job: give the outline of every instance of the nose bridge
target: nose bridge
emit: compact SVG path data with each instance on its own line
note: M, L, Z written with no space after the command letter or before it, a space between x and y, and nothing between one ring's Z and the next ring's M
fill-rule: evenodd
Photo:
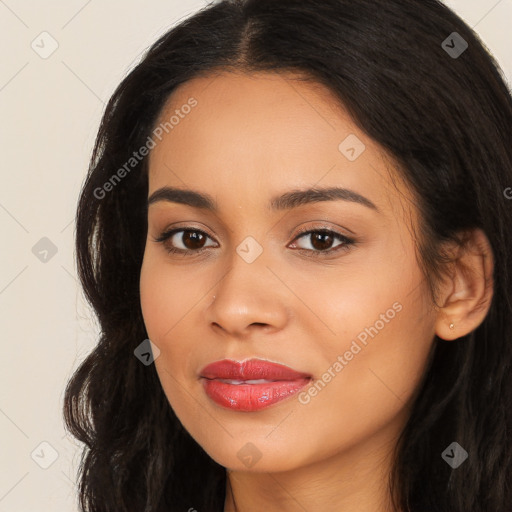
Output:
M225 330L240 334L252 324L265 324L280 328L286 320L286 309L283 298L277 291L278 286L272 273L267 267L269 263L267 252L255 238L248 236L241 241L233 250L227 261L228 270L216 285L212 292L215 297L209 309L209 320L219 325Z

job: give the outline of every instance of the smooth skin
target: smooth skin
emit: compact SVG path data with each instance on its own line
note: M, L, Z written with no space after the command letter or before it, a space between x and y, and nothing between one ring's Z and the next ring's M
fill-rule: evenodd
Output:
M329 90L313 82L297 81L295 74L258 73L246 74L223 71L183 83L171 96L158 122L164 122L193 96L198 104L158 141L149 158L149 196L162 187L190 189L210 196L217 206L217 212L168 200L153 201L148 209L148 234L140 280L141 304L148 336L161 352L155 363L166 397L185 428L213 459L229 470L224 512L318 512L327 510L370 512L391 510L387 482L395 443L406 421L434 344L434 334L456 343L456 339L475 329L486 316L492 295L492 254L487 238L479 229L469 233L467 250L452 249L456 261L439 287L436 307L418 263L415 234L419 221L412 193L404 186L383 150L357 127ZM258 412L236 412L217 405L205 394L199 374L204 365L226 358L243 360L256 357L284 364L313 376L312 387L350 348L353 341L398 302L401 308L308 403L300 403L298 394ZM284 210L269 209L271 199L284 193L311 188L343 187L363 196L377 208L344 199L310 202ZM352 162L338 147L351 133L364 143L366 149ZM251 236L263 251L251 264L236 249ZM197 230L191 234L182 231L162 242L155 241L164 231L177 228ZM300 228L332 230L332 236L299 233ZM187 255L167 252L172 248L192 250ZM238 453L254 455L252 464ZM338 234L355 241L348 246ZM257 245L240 247L254 251Z

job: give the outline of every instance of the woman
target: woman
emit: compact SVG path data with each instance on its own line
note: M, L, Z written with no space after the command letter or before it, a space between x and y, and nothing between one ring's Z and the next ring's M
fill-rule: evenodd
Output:
M427 0L237 0L211 4L164 35L116 90L105 112L77 212L77 258L81 282L101 324L100 342L71 379L65 396L65 418L69 429L85 446L80 483L81 507L91 511L392 511L507 511L512 499L511 280L512 201L512 100L498 67L471 29L442 3Z

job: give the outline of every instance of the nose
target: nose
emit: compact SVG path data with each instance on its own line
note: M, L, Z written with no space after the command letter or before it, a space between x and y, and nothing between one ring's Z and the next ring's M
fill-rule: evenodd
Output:
M234 250L229 262L229 267L212 292L215 297L210 303L206 313L206 318L211 328L231 337L246 338L258 332L269 333L283 329L289 319L290 292L283 286L267 266L267 262L263 255L251 263L244 261Z

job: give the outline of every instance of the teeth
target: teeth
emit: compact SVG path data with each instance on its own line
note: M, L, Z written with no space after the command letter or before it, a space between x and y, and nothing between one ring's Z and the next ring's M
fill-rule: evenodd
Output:
M248 380L241 380L221 379L217 379L221 382L237 385L244 384L257 384L270 383L275 381L264 380L266 379Z

